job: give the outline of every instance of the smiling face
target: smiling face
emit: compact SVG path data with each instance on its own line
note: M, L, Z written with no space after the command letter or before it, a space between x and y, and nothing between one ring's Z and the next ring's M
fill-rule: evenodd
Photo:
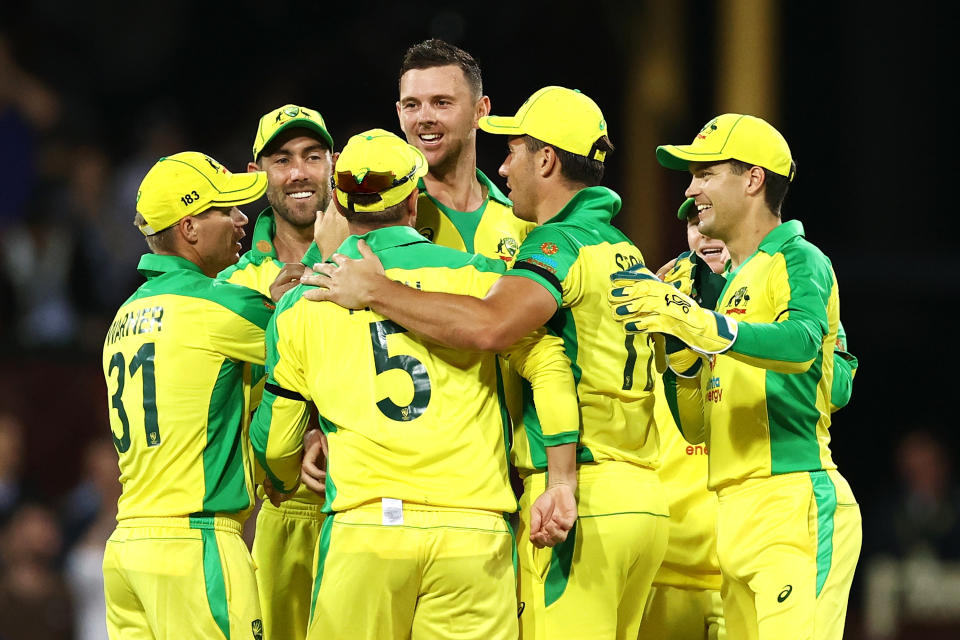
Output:
M729 253L724 243L703 234L699 229L700 217L696 214L687 218L687 237L690 250L699 255L714 273L722 273L729 258Z
M324 142L313 136L305 129L293 128L282 133L267 148L260 158L260 168L266 172L268 180L267 199L279 218L298 229L312 228L318 210L325 210L330 201L331 193L329 182L332 164L330 151Z
M730 162L723 162L707 164L691 162L689 166L692 177L691 182L685 193L686 197L694 197L700 222L698 227L701 234L727 242L733 237L737 224L741 221L746 199L746 189L750 179L749 171L739 175L733 173Z
M242 249L241 241L245 234L243 227L247 224L249 218L236 207L211 208L194 217L197 225L197 235L196 250L200 261L198 265L207 276L214 277L225 268L234 264L239 260L239 254Z
M469 84L463 71L456 64L422 69L412 69L403 74L400 81L400 98L396 105L401 127L409 143L422 151L426 157L432 173L442 173L455 166L465 149L473 150L476 136L477 120L489 112L489 102L486 98L473 95Z

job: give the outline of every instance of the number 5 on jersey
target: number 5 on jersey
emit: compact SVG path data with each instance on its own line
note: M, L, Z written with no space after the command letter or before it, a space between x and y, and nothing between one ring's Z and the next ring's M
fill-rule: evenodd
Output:
M410 404L400 407L389 396L378 401L377 408L388 418L398 421L409 421L420 417L428 406L431 396L431 384L425 365L414 357L409 355L399 355L389 356L387 338L392 333L406 333L406 329L389 320L370 322L369 327L376 371L378 376L388 371L398 369L407 373L412 379L414 393Z

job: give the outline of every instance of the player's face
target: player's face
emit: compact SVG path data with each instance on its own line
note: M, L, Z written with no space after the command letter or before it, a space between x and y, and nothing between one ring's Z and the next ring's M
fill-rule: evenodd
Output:
M271 145L269 154L261 155L260 167L267 173L268 187L266 194L269 203L279 217L294 227L300 229L312 227L318 210L325 210L330 201L331 193L329 182L332 164L330 151L325 143L310 135L306 135L304 129L292 129L289 135L279 138L280 146Z
M499 170L499 174L506 179L509 191L507 195L513 202L513 211L515 216L523 220L536 222L536 200L534 167L535 153L531 153L527 148L522 136L509 138L507 156Z
M239 254L242 249L241 241L245 234L243 227L247 224L249 218L236 207L230 208L212 208L195 217L198 225L198 237L196 249L202 262L201 267L204 273L212 277L225 268L234 264L239 260Z
M456 64L424 69L412 69L403 74L400 81L400 98L396 105L400 123L408 142L421 150L427 159L431 172L440 174L446 169L454 167L465 149L474 147L476 135L477 120L488 111L488 102L485 98L475 99L463 71Z
M685 193L686 197L694 197L699 219L698 227L701 234L726 242L730 240L734 233L744 204L746 184L749 180L749 171L740 176L732 173L730 162L712 163L690 163L691 182Z
M730 254L724 243L703 234L698 227L700 220L699 215L693 215L687 219L687 237L690 250L699 255L714 273L722 273Z

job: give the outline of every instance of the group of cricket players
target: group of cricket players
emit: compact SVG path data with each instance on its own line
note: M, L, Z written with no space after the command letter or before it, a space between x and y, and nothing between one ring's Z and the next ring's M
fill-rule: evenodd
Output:
M476 60L460 48L434 38L409 47L401 63L395 122L335 142L319 109L288 103L260 118L246 171L232 172L210 156L191 150L158 159L140 183L134 220L148 247L137 268L146 280L119 309L103 344L107 404L123 489L103 564L109 636L118 639L517 639L820 640L841 638L861 540L860 507L830 456L830 415L848 402L857 365L840 324L837 280L828 257L804 238L803 224L780 213L797 167L784 136L760 117L729 113L711 119L688 144L657 146L659 164L691 175L677 215L691 248L665 265L647 265L639 248L613 224L622 198L602 185L605 167L617 155L601 107L581 91L551 85L535 91L512 116L493 116ZM500 187L476 166L477 131L498 137L504 148ZM266 195L268 204L250 230L240 207ZM244 523L257 507L252 551L242 537Z

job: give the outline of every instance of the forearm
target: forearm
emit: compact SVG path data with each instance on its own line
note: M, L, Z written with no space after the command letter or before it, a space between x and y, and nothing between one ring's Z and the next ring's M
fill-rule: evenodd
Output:
M690 378L679 377L669 370L663 373L663 381L665 396L675 422L685 440L693 444L703 443L706 438L702 393L700 375Z
M724 354L751 365L783 373L802 373L808 369L816 357L821 347L822 336L816 328L802 320L791 319L782 322L764 323L739 322L737 337L731 348Z
M471 296L434 292L424 292L389 279L383 276L365 297L370 308L374 311L389 318L409 330L433 341L449 347L468 350L495 351L501 350L523 336L523 332L510 331L508 319L493 311L485 301Z
M306 402L278 396L267 390L255 414L250 430L250 436L256 458L275 489L284 493L292 492L299 484L303 445L303 437L309 418Z
M576 442L546 447L547 461L547 488L561 485L565 485L575 492L577 485Z

